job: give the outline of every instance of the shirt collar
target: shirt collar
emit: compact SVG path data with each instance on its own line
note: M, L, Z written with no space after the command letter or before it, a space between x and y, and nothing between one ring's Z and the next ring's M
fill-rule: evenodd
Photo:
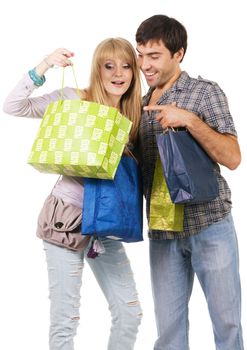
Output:
M188 87L189 80L190 78L187 72L183 71L182 71L180 76L179 77L172 86L171 88L166 91L163 95L169 92L177 90L183 90ZM148 92L147 93L143 98L143 101L144 105L147 104L150 98L152 93L154 90L154 88L149 88Z

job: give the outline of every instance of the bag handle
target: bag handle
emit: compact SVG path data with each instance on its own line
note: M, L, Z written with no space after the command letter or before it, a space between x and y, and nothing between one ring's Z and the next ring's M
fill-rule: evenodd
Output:
M170 130L171 130L175 133L179 131L188 131L187 128L181 127L167 127L163 130L163 134L169 133L167 132Z
M80 95L80 93L76 77L74 67L72 64L71 67L75 83L76 87L76 91L78 95L79 98L81 98ZM62 85L60 99L59 101L62 101L63 100L64 84L65 67L64 66L62 73Z
M79 97L81 98L80 95L80 93L76 77L74 67L72 64L71 67L75 83L76 87L76 91ZM62 77L62 85L60 99L59 101L61 102L63 99L64 82L64 77L65 67L63 68ZM132 152L130 150L128 146L124 147L126 148L128 153L129 153L132 158L134 158L137 163L138 163L137 159L136 158ZM57 181L58 183L59 179L59 177Z
M137 164L138 162L138 160L137 159L127 145L126 144L125 148L127 152L136 162Z

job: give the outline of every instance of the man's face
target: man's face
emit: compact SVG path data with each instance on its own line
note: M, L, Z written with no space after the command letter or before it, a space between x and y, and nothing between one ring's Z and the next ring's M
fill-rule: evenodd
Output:
M162 41L157 42L153 41L148 41L145 45L141 45L137 44L138 60L138 64L146 79L148 86L156 88L161 88L167 84L180 70L179 63L181 58L180 53L176 53L172 56L170 52L164 45Z

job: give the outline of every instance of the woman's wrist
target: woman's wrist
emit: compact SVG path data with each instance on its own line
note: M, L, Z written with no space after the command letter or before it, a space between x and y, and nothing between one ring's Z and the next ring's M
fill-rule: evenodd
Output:
M41 75L38 73L36 68L32 68L34 69L29 70L28 75L29 73L29 76L34 83L34 85L38 87L42 86L45 82L46 80L44 75Z
M54 66L55 65L49 62L49 57L47 54L45 57L44 55L43 62L46 64L47 68L53 68Z
M35 69L37 73L40 77L45 75L45 74L48 70L50 68L47 63L43 60L35 67Z

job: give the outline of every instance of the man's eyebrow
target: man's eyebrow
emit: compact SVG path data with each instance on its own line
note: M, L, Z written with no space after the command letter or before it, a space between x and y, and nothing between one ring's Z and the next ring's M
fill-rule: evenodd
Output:
M153 51L145 54L149 56L154 55L161 55L162 53L158 51ZM135 49L139 52L138 53L142 54L142 52L140 52L137 48Z

